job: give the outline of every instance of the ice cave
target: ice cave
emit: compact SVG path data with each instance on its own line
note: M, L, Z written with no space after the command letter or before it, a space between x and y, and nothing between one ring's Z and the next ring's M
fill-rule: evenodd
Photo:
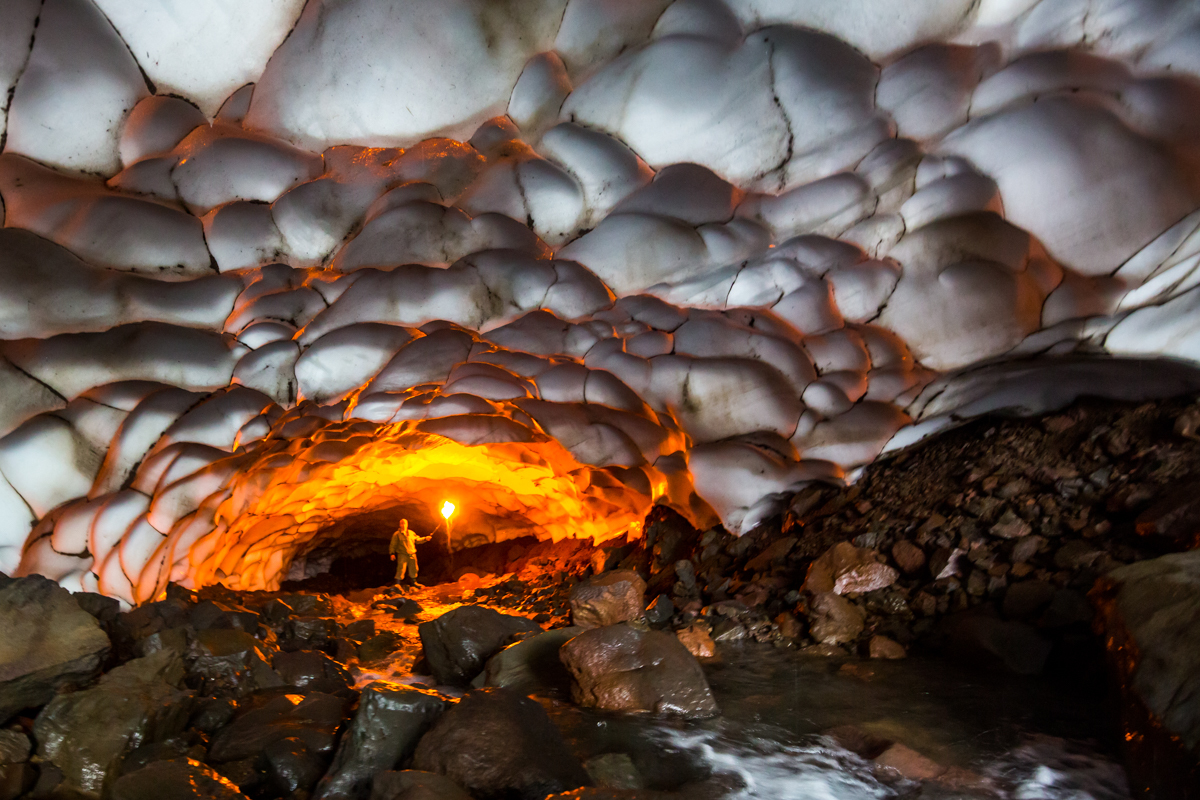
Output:
M0 2L0 614L79 611L113 643L73 678L37 678L21 639L41 622L0 622L0 798L1200 798L1200 3L1195 0L4 0ZM1046 614L1065 613L1079 630L1102 631L1116 680L1140 722L1125 716L1126 762L1075 763L1045 779L1049 756L1007 750L1005 766L937 772L917 742L877 731L834 736L840 748L741 753L736 783L612 779L613 752L522 785L474 783L441 752L476 746L436 727L376 763L375 772L409 777L365 779L366 709L401 703L361 653L377 637L329 634L319 649L344 672L352 659L358 715L328 743L299 746L325 760L315 778L237 751L214 722L205 759L144 755L175 740L158 717L81 767L50 733L80 697L135 663L174 651L189 678L155 680L210 705L229 696L239 715L249 693L291 684L284 661L300 647L299 619L337 619L340 631L372 615L380 596L303 593L387 555L387 538L401 517L434 541L421 548L422 569L439 578L426 612L487 604L514 574L572 592L569 608L614 639L584 652L583 636L552 639L573 678L576 704L610 710L708 709L712 697L632 701L633 690L583 685L600 653L634 646L619 637L668 629L694 654L744 638L825 658L905 655L930 625L990 603L1003 630L982 646L1018 673L1029 651L1065 642ZM871 487L959 469L962 485L924 507L919 484L888 514ZM1038 436L1086 467L1031 466L1021 475L995 467L1002 442L1027 459ZM258 684L193 675L197 662L241 653ZM544 722L518 701L489 695L528 734ZM1128 609L1134 594L1161 589L1166 618ZM421 694L448 717L485 700ZM214 630L255 634L250 651L205 639ZM717 746L689 728L667 748ZM447 685L420 616L426 664ZM483 656L529 633L516 622Z

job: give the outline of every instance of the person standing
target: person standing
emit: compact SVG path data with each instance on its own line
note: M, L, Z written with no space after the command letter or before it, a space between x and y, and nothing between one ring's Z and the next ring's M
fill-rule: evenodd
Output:
M419 537L409 528L407 520L402 518L399 522L398 528L391 538L389 548L390 558L396 562L395 584L401 584L407 576L410 582L415 583L418 572L418 564L416 554L416 544L430 541L433 536Z

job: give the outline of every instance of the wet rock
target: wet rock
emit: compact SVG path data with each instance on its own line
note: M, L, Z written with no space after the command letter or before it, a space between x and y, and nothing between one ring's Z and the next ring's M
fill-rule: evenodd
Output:
M35 779L34 767L28 762L32 747L28 737L24 733L13 730L0 730L0 800L14 800L29 790Z
M245 796L233 783L202 763L190 759L185 761L159 761L124 776L114 782L111 796L112 800L183 800L190 797L199 800L245 800Z
M893 547L891 551L892 558L904 573L911 575L919 572L926 562L926 554L921 548L906 540L900 540Z
M692 655L698 658L710 658L716 655L715 643L710 635L709 630L698 624L694 624L686 628L677 631L676 635L679 640Z
M629 755L624 753L607 753L590 759L583 765L595 786L606 789L624 789L633 790L643 788L644 782L633 761Z
M95 678L110 647L109 639L93 616L79 607L70 594L55 583L37 575L12 581L0 589L0 724L20 710L44 705L60 687L86 684Z
M406 620L413 620L422 612L422 607L414 600L402 597L398 597L378 601L373 605L378 609L387 613L396 618Z
M549 631L531 636L506 647L489 659L484 670L473 683L477 688L481 686L498 686L512 689L524 695L568 692L570 687L570 676L559 657L559 651L563 644L582 633L584 629L576 627L569 627Z
M488 659L521 633L541 633L541 627L527 618L505 615L481 606L460 606L431 622L422 623L418 628L425 656L433 675L440 683L450 685L465 685L481 671Z
M865 626L865 612L850 601L833 593L822 593L814 596L810 604L809 622L811 635L821 644L837 645L853 642L862 632Z
M335 734L345 718L346 702L339 697L315 692L306 695L292 694L281 694L277 691L264 693L253 701L248 709L242 712L213 738L209 751L209 760L215 764L258 757L270 743L289 737L299 738L312 753L332 754L336 740Z
M234 629L248 632L252 635L258 630L262 619L261 615L251 610L210 600L206 600L193 605L188 612L189 625L197 630Z
M235 696L243 696L262 689L284 686L284 681L268 662L273 656L270 647L243 630L231 629L197 630L188 652L187 668L188 676L197 681L203 694L229 693Z
M415 770L394 771L379 772L374 779L370 800L473 800L470 796L451 780L439 774Z
M668 596L664 594L659 594L646 609L645 616L647 623L654 627L660 627L664 626L668 623L675 612L675 608L674 604Z
M1054 597L1056 590L1054 586L1046 582L1038 580L1027 580L1010 585L1006 591L1002 605L1002 611L1005 616L1011 619L1024 619L1034 616L1051 602Z
M350 624L344 625L341 632L343 637L357 644L361 644L376 635L376 627L375 620L367 618L358 620Z
M878 553L868 548L858 548L846 541L833 546L810 565L804 588L813 593L833 593L838 595L873 591L891 586L898 578L898 571L883 563Z
M824 735L832 739L840 746L866 759L873 759L880 755L893 744L891 740L866 732L854 725L842 725L826 731Z
M570 595L570 602L573 625L584 628L595 628L641 618L644 612L646 584L637 573L630 570L614 570L585 580L573 588Z
M469 692L459 703L445 712L418 744L413 763L414 768L444 775L466 790L470 795L482 798L514 798L518 800L543 800L547 795L582 786L588 782L588 776L540 705L526 697L504 688L487 688Z
M163 600L145 604L119 615L112 627L114 644L122 657L130 654L141 657L163 648L164 641L177 642L182 634L177 633L167 638L166 631L183 631L189 626L189 613L192 603L186 596L170 596ZM158 641L146 644L145 639L161 633Z
M379 660L389 655L401 647L401 637L394 632L384 631L366 640L356 648L356 654L359 661L365 664Z
M372 777L381 771L394 769L412 755L420 739L447 707L447 701L438 695L413 687L378 682L367 685L363 690L355 716L343 735L329 770L314 794L320 800L366 797L371 790Z
M202 761L206 754L205 748L200 743L191 744L185 734L160 741L141 745L129 753L122 761L121 774L124 775L139 770L152 763L160 761L185 761L189 758Z
M330 647L333 640L337 638L339 631L338 623L332 619L317 617L297 617L284 621L279 636L279 646L281 650L287 651L324 649Z
M1182 796L1181 788L1200 784L1200 703L1200 597L1200 550L1170 555L1121 567L1101 578L1091 593L1097 608L1097 623L1106 640L1110 667L1115 674L1122 698L1122 717L1127 730L1135 734L1126 739L1134 781L1157 790L1161 796Z
M665 632L639 629L626 624L588 630L562 646L560 657L572 676L572 696L579 705L617 711L646 712L698 718L715 716L719 711L699 663L677 637Z
M278 599L291 609L291 615L307 617L332 617L335 613L335 608L333 602L327 595L294 593L281 595Z
M281 653L275 656L272 666L284 684L306 690L332 694L343 692L352 686L353 680L349 673L339 664L323 653L316 651L298 651L290 653Z
M906 779L920 781L936 778L946 772L946 768L903 744L895 743L873 760L881 768L894 771Z
M38 757L60 769L64 778L59 791L94 798L102 796L118 775L122 759L131 751L144 743L162 740L182 731L192 711L192 694L180 689L184 674L179 655L169 651L161 652L128 662L104 675L95 687L55 697L40 713L34 723L34 735L38 743Z
M1028 624L1012 620L1001 620L985 606L951 615L943 619L938 629L950 654L960 658L1003 667L1015 673L1028 675L1041 673L1053 644Z
M237 710L236 702L229 698L205 698L198 701L188 726L204 733L213 733L226 725L231 721Z
M802 625L795 615L787 612L783 612L776 616L774 621L779 630L779 634L785 639L794 640L798 638L802 635L803 631Z
M292 796L301 791L307 794L321 777L325 770L325 759L311 752L303 740L296 737L287 737L272 742L263 749L263 756L267 774L275 789L286 796Z
M868 650L870 658L893 660L906 658L907 653L904 647L893 639L880 635L875 635L870 640L868 646Z

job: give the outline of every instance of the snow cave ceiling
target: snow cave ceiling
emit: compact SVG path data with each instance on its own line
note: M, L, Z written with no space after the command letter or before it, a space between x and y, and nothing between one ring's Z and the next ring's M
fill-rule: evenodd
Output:
M1007 407L1039 411L1086 393L1136 399L1196 388L1200 354L1200 4L1189 0L896 0L882 5L871 0L255 0L6 0L0 7L0 131L0 571L45 574L72 590L100 591L134 604L156 596L168 581L272 589L351 516L392 509L431 527L442 499L456 499L455 548L527 535L603 540L636 534L649 506L666 502L699 523L745 532L806 481L853 479L855 469L970 415Z

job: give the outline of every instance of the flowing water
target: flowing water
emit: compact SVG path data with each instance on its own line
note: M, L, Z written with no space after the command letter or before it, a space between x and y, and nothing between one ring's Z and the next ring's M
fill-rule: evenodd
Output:
M1111 731L1103 700L1084 691L1052 685L1044 680L965 670L938 660L915 658L892 662L846 662L755 645L723 649L720 659L705 668L723 713L717 720L686 723L587 712L558 701L546 702L553 716L585 759L604 753L628 753L647 786L664 789L692 788L684 794L747 800L871 800L878 798L1011 798L1015 800L1115 800L1129 797L1124 772L1106 750ZM903 744L949 770L940 780L908 781L839 746L822 732L851 724L866 734Z
M598 712L575 707L564 694L539 697L582 761L606 754L627 754L641 787L673 791L698 800L875 800L885 798L1048 800L1123 800L1130 797L1125 776L1111 747L1118 732L1103 692L1093 681L1025 677L974 668L934 658L912 657L897 661L826 658L750 643L721 644L718 658L707 661L703 667L723 713L716 719L691 722ZM825 732L847 725L876 740L899 743L948 770L943 776L923 782L908 780L841 746ZM384 662L358 672L359 685L378 679L418 684L432 680L411 674L421 648L413 625L377 616L377 627L401 634L404 646ZM451 584L407 592L424 607L419 620L434 619L457 604L459 591ZM348 619L372 615L366 596L359 603L339 597L340 613Z

